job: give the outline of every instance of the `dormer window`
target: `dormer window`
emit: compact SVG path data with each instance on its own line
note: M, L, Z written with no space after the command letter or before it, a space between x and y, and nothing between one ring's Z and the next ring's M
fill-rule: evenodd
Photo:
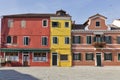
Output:
M100 27L100 22L98 21L96 21L96 27Z
M66 11L62 10L60 10L55 13L59 16L65 16L66 15Z

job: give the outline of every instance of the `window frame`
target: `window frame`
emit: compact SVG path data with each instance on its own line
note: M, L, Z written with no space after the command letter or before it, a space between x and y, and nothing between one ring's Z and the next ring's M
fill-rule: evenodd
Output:
M30 37L28 36L24 36L23 39L23 44L24 46L29 46L30 44ZM26 45L26 42L24 42L25 38L28 38L28 45Z
M94 53L90 52L92 53L85 53L85 60L88 61L94 61ZM92 58L91 59L87 59L88 56L86 55L92 55Z
M21 27L24 28L26 27L26 20L21 20Z
M67 22L64 23L65 28L69 28L70 24L71 23ZM66 23L67 23L68 26L66 26Z
M8 19L7 25L8 23L7 27L8 25L8 28L12 28L14 24L14 20L12 19Z
M120 41L119 43L118 38L120 38L120 36L117 36L117 44L120 44Z
M80 35L73 35L72 38L72 44L81 44L82 43L81 39L82 39ZM73 37L79 37L80 38L79 42L76 42ZM73 41L74 39L74 43Z
M109 35L106 35L104 36L105 37L105 40L104 41L106 42L106 44L112 44L112 36ZM106 37L111 37L107 40ZM111 41L110 40L111 40ZM110 41L110 42L109 41Z
M70 44L70 40L70 38L71 37L67 36L65 37L64 38L64 44ZM68 41L69 41L68 43L67 41ZM67 39L68 39L69 40L67 40Z
M5 59L6 57L8 61L15 62L19 62L19 52L10 52L6 53L5 54ZM17 53L17 57L16 55L17 59L16 61L15 58L12 58L16 56L12 54L14 53ZM8 59L6 56L6 54L8 54L8 57L10 58L13 57L11 58L15 60ZM11 54L13 55L10 55Z
M60 54L60 61L68 61L68 58L69 60L68 54ZM67 58L65 59L61 58L61 56L63 57L63 56Z
M96 21L95 23L96 27L100 27L100 21Z
M117 54L117 59L120 63L120 61L119 57L120 53L119 51Z
M52 44L58 44L59 44L59 40L57 36L53 36L52 38ZM54 39L53 38L57 38L57 39L56 43L54 43Z
M43 59L41 60L35 61L34 57L35 59L35 54L34 56L35 52L33 52L32 57L32 62L46 62L48 61L48 54L49 53L45 52L46 56L46 60L44 61ZM39 53L41 55L44 53L38 52L35 53ZM40 56L37 56L37 60L38 58ZM42 55L42 57L43 57L43 56Z
M93 40L92 42L92 37L91 35L87 35L86 38L86 43L89 44L92 44ZM88 43L89 41L88 42L88 37L91 37L91 42L89 43Z
M44 28L48 27L48 19L43 19L42 22L42 27ZM44 21L46 21L46 26L44 26Z
M47 46L48 44L48 36L42 36L41 39L41 45L43 46ZM42 39L44 42L43 38L46 38L47 40L46 45L43 45Z
M110 52L105 52L104 55L104 61L112 61L113 60L112 53ZM106 59L106 55L109 55L107 54L111 54L111 59L107 60L109 59Z
M59 22L57 21L52 21L52 28L58 28L59 26ZM57 23L57 26L53 26L53 23Z
M72 53L73 55L73 61L82 61L82 54L79 52L74 52ZM77 59L76 60L74 56L77 55Z
M6 44L12 44L12 40L13 42L12 38L13 40L12 36L8 35L6 39ZM10 43L8 43L8 37L10 37Z

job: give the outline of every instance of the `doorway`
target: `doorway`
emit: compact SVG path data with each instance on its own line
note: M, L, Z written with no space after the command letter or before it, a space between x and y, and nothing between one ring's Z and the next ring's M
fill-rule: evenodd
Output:
M52 53L52 64L53 66L57 66L57 53Z
M101 60L101 53L96 53L96 60L97 66L101 66L102 65Z
M29 54L30 53L27 52L23 53L23 66L29 66Z

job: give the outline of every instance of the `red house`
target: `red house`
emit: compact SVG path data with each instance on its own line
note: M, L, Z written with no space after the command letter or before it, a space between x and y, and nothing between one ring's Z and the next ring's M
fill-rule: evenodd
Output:
M11 63L11 66L50 66L50 15L46 14L19 14L15 15L7 15L3 16L2 21L2 25L1 30L2 28L1 35L2 36L1 43L1 56L6 59L6 61Z

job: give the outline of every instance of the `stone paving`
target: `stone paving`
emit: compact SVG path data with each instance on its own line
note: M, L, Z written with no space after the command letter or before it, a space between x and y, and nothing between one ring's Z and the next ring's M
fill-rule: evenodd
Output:
M115 67L117 66L108 67L110 66L105 67L101 67L87 66L81 66L77 67L1 67L0 70L0 80L120 80L120 68L119 66Z

